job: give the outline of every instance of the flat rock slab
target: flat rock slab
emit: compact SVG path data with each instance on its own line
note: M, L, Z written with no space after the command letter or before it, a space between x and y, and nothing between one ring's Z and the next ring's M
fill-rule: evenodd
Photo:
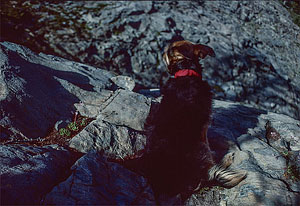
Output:
M39 204L45 194L49 192L56 184L69 175L70 168L74 161L72 161L71 153L64 149L56 146L55 145L42 147L36 147L20 145L0 145L0 173L1 187L1 205L34 205Z
M112 93L109 98L98 107L99 112L98 113L97 119L92 122L78 134L69 141L69 146L81 152L86 153L92 150L104 151L107 156L114 157L123 158L127 156L135 154L144 149L147 141L145 136L144 127L151 110L151 99L144 96L145 95L138 94L128 90L119 89ZM81 104L79 111L85 111L85 113L91 113L94 109L94 107L91 108L88 104ZM78 104L76 108L79 108Z
M119 164L108 162L99 154L94 152L90 152L81 158L73 165L71 176L65 181L56 186L45 198L44 204L55 205L154 205L155 203L153 192L146 180L142 177L126 169Z
M132 92L125 90L118 90L114 96L106 106L100 113L101 118L106 121L116 125L125 126L129 127L138 131L143 131L145 123L150 111L151 104L151 100L143 95Z
M139 151L144 150L146 143L146 136L142 133L125 126L120 126L113 124L107 122L100 119L97 119L92 122L83 130L69 141L69 146L81 152L86 153L93 150L100 151L104 152L107 156L117 158L124 158L131 155L135 154Z

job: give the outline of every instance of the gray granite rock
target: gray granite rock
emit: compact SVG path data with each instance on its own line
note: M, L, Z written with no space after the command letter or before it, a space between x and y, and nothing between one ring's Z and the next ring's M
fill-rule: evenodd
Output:
M227 152L235 152L235 158L233 168L244 170L248 172L248 177L237 186L231 189L212 188L202 193L195 193L185 201L184 205L248 205L258 204L267 205L296 205L299 203L300 185L299 165L300 161L300 122L287 116L256 109L248 105L215 100L213 107L213 114L212 123L208 131L208 135L212 150L216 153L216 160L220 160ZM70 141L70 146L85 152L92 150L103 151L105 155L115 158L125 158L137 153L143 149L146 143L146 138L145 134L137 132L132 135L129 131L134 131L129 127L119 126L113 123L106 122L102 119L98 119L91 124L84 130ZM164 201L169 204L177 204L176 197L171 197ZM274 135L274 130L279 137L274 138L270 135ZM271 129L266 126L269 122Z
M1 133L5 133L7 136L14 137L26 136L30 138L44 137L50 129L53 128L56 122L61 120L65 121L71 118L75 109L74 105L82 103L93 105L94 110L90 110L89 116L96 116L98 111L97 107L110 96L111 92L104 89L111 87L112 83L110 78L114 76L112 73L89 66L59 58L54 56L42 54L36 54L24 47L12 43L2 42L0 45L0 55L1 59L0 64L0 89L1 93L0 102L0 117Z
M113 157L124 158L127 156L132 155L144 149L147 141L146 140L144 129L147 119L150 113L152 103L151 99L139 94L125 90L116 90L101 106L97 118L97 119L92 122L78 134L69 141L69 146L81 152L86 153L91 150L104 151L106 155ZM89 105L81 105L79 111L84 110L88 114L90 109Z
M48 205L125 205L154 205L155 203L153 192L146 179L126 169L119 164L108 162L98 153L90 152L78 160L73 166L71 176L66 180L58 185L49 193L45 197L43 204Z
M147 98L143 95L128 91L124 90L118 90L114 96L108 100L108 104L106 104L105 108L99 113L101 118L106 121L118 125L125 126L129 127L138 131L143 131L144 125L149 114L150 110L151 103L151 99Z
M122 126L117 125L109 123L101 119L97 119L92 122L78 134L69 141L69 146L81 152L86 153L93 150L100 151L104 152L104 154L112 158L124 158L128 156L133 155L140 151L144 149L146 144L146 136L142 133L128 127Z
M46 193L50 192L53 187L64 179L69 176L70 168L74 162L74 160L70 152L62 148L55 146L36 147L20 145L0 145L0 161L1 201L1 205L38 205Z
M135 85L135 81L131 78L127 76L118 75L120 76L112 77L111 79L118 87L131 91L134 89Z
M14 10L18 9L40 23L31 24L26 21L21 25L17 20L10 18L11 21L3 22L7 28L4 33L11 42L20 39L25 44L36 50L59 55L69 59L86 63L124 75L133 77L138 85L150 88L157 87L167 80L168 75L163 64L161 54L165 46L171 41L182 38L199 43L207 44L215 50L216 58L211 58L202 62L205 66L204 76L214 88L215 98L226 100L243 102L268 111L286 114L297 119L300 119L300 88L298 83L300 79L300 28L292 22L291 14L277 1L174 1L139 1L83 2L74 1L55 3L46 2L34 3L10 3L15 5ZM20 32L15 32L15 27L19 28Z
M211 147L217 155L217 159L221 159L227 152L235 152L234 168L246 170L249 173L247 179L232 189L212 189L205 193L205 195L196 193L189 198L184 204L189 205L251 205L255 204L272 205L276 204L285 205L297 205L299 198L300 179L293 179L292 175L298 175L299 178L299 173L292 174L287 171L289 167L299 165L300 158L299 154L300 150L300 122L289 117L252 108L246 105L215 100L214 102L212 123L209 129L208 134ZM126 158L126 155L131 155L137 152L144 147L146 137L139 133L138 138L141 142L139 149L134 148L132 139L132 135L128 135L129 128L125 130L127 134L119 132L126 128L109 123L104 124L103 120L97 120L81 133L70 141L74 148L88 148L103 151L110 157ZM277 131L281 137L273 141L268 141L268 131L266 127L267 122L271 122L272 128ZM114 142L109 150L109 142ZM119 139L111 141L112 137ZM74 147L74 143L78 143L77 147ZM99 145L106 145L106 148ZM136 138L136 133L133 137Z
M233 167L242 169L248 172L248 177L237 186L231 189L220 190L218 195L214 196L221 201L216 205L264 205L268 206L275 205L298 205L300 202L300 177L299 173L300 155L300 122L285 115L281 115L256 109L230 102L214 101L214 108L212 125L209 129L209 135L212 148L217 154L221 155L220 151L235 152L235 158ZM268 121L271 123L272 131L276 131L280 136L274 140L268 141L270 136L265 127ZM291 168L299 168L292 172Z

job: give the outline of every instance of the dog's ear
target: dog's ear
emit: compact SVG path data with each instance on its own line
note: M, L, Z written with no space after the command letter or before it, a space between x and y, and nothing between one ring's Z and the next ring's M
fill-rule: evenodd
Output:
M195 44L194 47L194 55L200 57L202 59L203 59L208 55L214 57L215 57L215 53L212 48L204 45L199 44Z

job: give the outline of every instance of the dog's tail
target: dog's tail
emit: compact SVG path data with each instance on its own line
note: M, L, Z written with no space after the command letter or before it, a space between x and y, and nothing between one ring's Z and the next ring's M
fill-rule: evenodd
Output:
M229 167L233 162L234 153L229 153L231 154L227 154L219 164L215 165L208 171L209 179L211 181L215 182L216 184L226 188L231 188L237 185L238 184L247 177L247 173L244 171L236 171L229 168Z

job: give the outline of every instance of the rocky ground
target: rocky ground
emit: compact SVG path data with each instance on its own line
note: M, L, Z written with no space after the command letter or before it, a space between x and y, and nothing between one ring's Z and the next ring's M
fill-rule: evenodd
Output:
M160 98L153 97L134 92L134 81L128 77L118 76L108 71L43 53L37 54L22 46L7 42L1 42L0 47L0 151L1 205L34 204L80 205L97 204L136 205L156 205L157 200L147 179L109 160L116 158L125 158L129 155L136 154L143 150L147 142L147 134L144 127L146 120L152 117L159 106ZM279 205L300 205L300 122L288 116L257 109L247 105L225 101L214 100L212 122L208 132L209 141L219 160L226 154L232 152L236 155L232 167L248 171L248 177L233 189L216 188L203 188L181 203L185 205L264 205L268 206ZM77 111L78 125L86 117L89 121L81 126L73 138L67 138L65 133L59 133L64 128L73 131L72 122ZM49 141L49 134L57 130L56 135L61 135L60 141ZM168 197L163 204L178 204L177 197ZM41 142L39 146L31 146L37 143ZM61 144L64 136L66 140Z
M160 86L168 77L162 61L161 54L165 46L171 41L182 38L211 46L216 51L216 58L212 58L202 61L205 67L204 76L214 89L215 99L236 101L250 104L257 108L273 112L285 114L296 119L300 119L300 89L299 85L300 77L300 28L295 23L299 24L300 14L299 4L288 1L180 1L176 2L168 1L124 1L120 2L116 1L107 2L99 1L69 1L65 2L31 1L22 2L18 1L6 1L1 8L1 39L20 43L36 51L41 51L47 54L54 54L72 60L91 65L120 74L132 77L137 84L136 90L143 88L155 88Z

